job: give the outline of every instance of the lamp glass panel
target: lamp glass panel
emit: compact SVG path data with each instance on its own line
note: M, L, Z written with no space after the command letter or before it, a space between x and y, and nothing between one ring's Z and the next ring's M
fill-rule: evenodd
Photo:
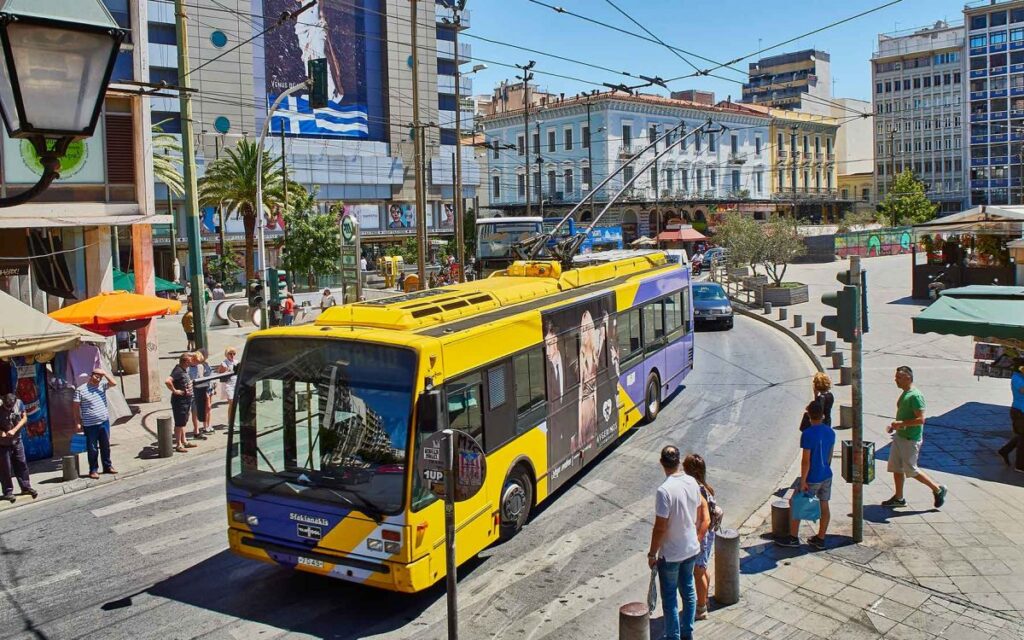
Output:
M20 23L8 25L8 35L13 55L13 67L16 74L28 122L33 129L66 132L70 134L84 133L89 127L98 101L102 99L105 88L103 83L108 65L117 43L110 35L92 32L76 32L54 27Z
M2 112L8 132L13 132L20 128L20 122L10 77L6 61L0 58L0 109Z

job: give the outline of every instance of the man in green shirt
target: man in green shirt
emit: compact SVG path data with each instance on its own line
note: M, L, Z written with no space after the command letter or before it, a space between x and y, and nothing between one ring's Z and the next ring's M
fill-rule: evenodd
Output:
M895 375L895 383L903 391L897 402L896 420L887 428L887 433L893 434L887 470L894 475L895 493L893 497L883 502L882 506L895 507L902 507L907 505L903 492L905 480L908 476L917 480L931 489L934 497L934 507L938 510L944 503L948 487L938 485L926 474L917 467L923 436L925 401L923 394L913 384L913 373L910 367L902 366L897 368Z

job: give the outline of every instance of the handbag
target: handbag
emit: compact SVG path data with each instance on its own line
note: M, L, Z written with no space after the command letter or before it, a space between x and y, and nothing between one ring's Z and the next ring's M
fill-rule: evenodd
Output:
M791 518L795 520L817 521L821 518L820 503L818 497L808 492L798 492L793 496L791 504Z
M647 599L647 602L649 610L649 615L654 613L656 607L658 602L657 577L657 566L651 568L651 574Z
M76 433L72 435L69 444L69 454L78 454L86 452L87 448L87 441L85 433Z

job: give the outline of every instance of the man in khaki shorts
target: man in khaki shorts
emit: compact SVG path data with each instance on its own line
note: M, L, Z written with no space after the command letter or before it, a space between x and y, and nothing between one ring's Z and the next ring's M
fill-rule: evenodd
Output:
M934 497L934 507L938 510L944 503L948 487L938 485L926 474L918 468L918 460L923 438L925 400L922 393L913 384L913 373L910 367L902 366L897 368L895 375L895 383L903 391L897 402L896 420L887 428L887 433L893 434L887 470L894 475L895 495L880 504L890 507L904 507L907 503L904 497L904 485L906 477L914 478L931 489Z

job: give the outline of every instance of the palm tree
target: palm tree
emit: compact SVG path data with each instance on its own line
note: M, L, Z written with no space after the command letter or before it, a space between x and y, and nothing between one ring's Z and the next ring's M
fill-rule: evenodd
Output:
M256 200L256 184L257 144L247 139L241 139L234 148L225 148L225 154L208 166L205 175L199 182L199 201L206 205L222 203L229 212L237 212L243 220L245 237L245 272L248 279L255 278L254 257L254 236L257 220L257 213L261 208L270 211L282 205L284 181L280 170L281 156L274 157L264 149L262 168L263 198L262 207L258 206Z
M165 120L152 125L153 160L154 178L158 181L164 183L173 194L181 196L184 192L184 182L179 168L182 149L180 144L174 135L163 131L162 125L169 120Z

